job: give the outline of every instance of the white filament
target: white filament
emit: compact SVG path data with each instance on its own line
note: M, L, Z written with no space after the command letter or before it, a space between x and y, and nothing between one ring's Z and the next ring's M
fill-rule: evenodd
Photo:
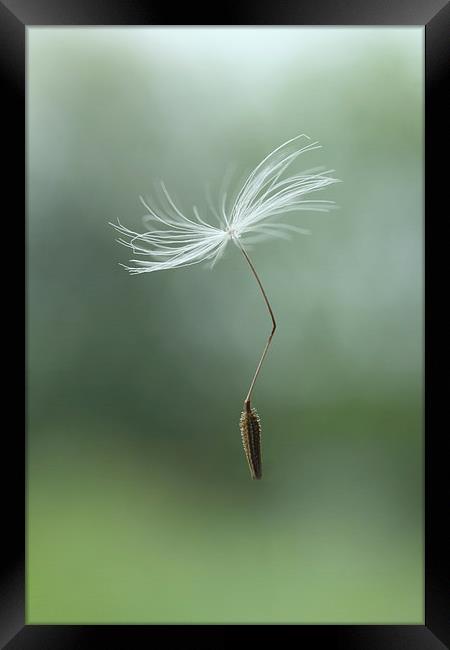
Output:
M210 207L219 223L218 227L209 224L201 217L197 207L193 206L193 218L187 217L174 202L163 182L161 186L167 205L161 213L141 197L141 201L148 212L144 218L148 230L143 233L135 233L119 223L111 225L122 235L117 241L132 250L134 256L142 256L130 260L131 266L121 265L134 274L187 266L207 261L214 265L222 255L229 240L239 239L243 243L251 244L273 237L287 238L289 232L308 233L297 226L278 222L280 215L298 210L327 211L335 205L333 201L304 198L309 195L339 181L331 176L333 170L321 171L317 168L283 178L290 165L303 153L320 148L318 142L311 142L307 135L302 134L284 143L265 157L248 176L229 210L227 210L227 194L223 193L219 210ZM299 148L297 141L303 138L308 142Z

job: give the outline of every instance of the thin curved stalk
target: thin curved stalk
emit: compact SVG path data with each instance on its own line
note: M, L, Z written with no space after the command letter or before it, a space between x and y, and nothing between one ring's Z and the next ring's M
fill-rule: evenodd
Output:
M251 398L255 383L266 355L276 329L276 323L273 311L267 296L257 272L248 254L240 243L236 240L235 240L249 265L252 272L258 284L269 312L272 323L272 328L254 375L244 402L247 411L250 407Z

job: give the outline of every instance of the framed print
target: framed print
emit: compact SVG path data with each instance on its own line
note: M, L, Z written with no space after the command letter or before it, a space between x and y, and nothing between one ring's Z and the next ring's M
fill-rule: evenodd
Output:
M238 9L213 24L194 12L182 25L147 3L1 2L0 13L6 142L8 216L25 225L26 433L16 427L5 438L5 457L12 469L5 490L7 531L0 592L0 643L9 649L131 647L152 642L156 635L190 631L214 637L238 626L287 627L299 642L349 649L443 648L450 643L445 565L444 438L436 397L432 403L425 389L433 357L442 352L435 329L425 358L425 301L445 271L436 267L446 256L424 253L430 227L443 211L444 166L436 160L446 128L444 78L448 60L449 7L443 2L294 3Z

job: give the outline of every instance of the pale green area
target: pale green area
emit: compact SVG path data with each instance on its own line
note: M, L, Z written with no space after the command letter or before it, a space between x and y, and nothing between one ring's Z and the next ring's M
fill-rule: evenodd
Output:
M27 623L156 623L160 622L423 623L422 400L423 217L422 210L423 29L35 29L28 29L28 257L28 514ZM324 148L300 160L296 169L324 164L344 182L323 192L341 206L331 214L291 214L288 221L311 228L313 235L258 245L251 253L276 311L279 327L254 395L263 426L263 481L251 482L243 454L238 426L242 400L271 324L255 284L238 250L231 248L212 272L198 267L132 277L117 265L129 259L106 222L119 218L131 228L140 228L139 194L152 194L154 181L163 178L183 207L203 206L206 183L217 196L226 169L236 164L235 182L275 146L302 132L322 142Z

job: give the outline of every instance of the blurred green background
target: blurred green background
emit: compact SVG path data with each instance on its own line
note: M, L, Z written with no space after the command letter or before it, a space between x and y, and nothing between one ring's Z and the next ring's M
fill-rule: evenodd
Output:
M423 623L422 400L423 28L160 28L28 28L28 470L27 623ZM251 252L280 324L253 398L263 426L263 481L251 481L243 452L238 424L243 399L271 325L246 261L232 245L212 272L199 266L131 277L117 263L129 261L129 251L117 244L109 220L140 230L143 211L137 196L150 195L161 178L184 209L205 205L205 185L217 196L226 171L237 169L232 186L273 148L301 132L321 141L323 149L300 158L295 169L324 165L344 181L316 196L335 200L341 208L331 213L291 213L287 221L310 228L313 234L260 244Z

